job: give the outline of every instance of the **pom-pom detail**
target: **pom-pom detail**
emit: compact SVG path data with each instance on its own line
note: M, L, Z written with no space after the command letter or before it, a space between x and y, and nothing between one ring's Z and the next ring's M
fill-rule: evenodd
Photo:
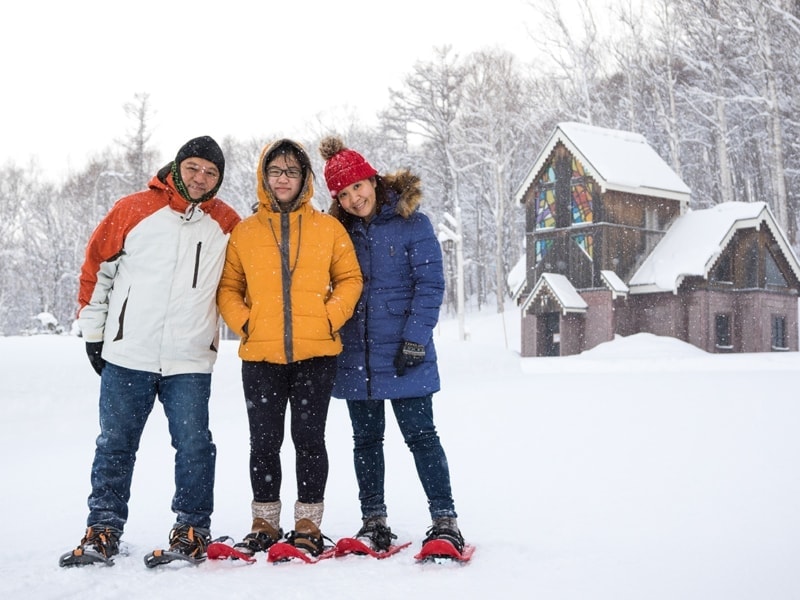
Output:
M325 161L329 160L344 149L344 143L339 137L333 136L327 136L320 142L319 149L320 154Z

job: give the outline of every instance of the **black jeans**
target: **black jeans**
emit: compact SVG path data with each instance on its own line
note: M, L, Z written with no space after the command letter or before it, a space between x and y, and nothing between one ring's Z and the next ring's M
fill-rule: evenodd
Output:
M250 476L254 502L273 502L279 500L282 477L280 452L284 437L284 427L287 404L291 409L290 428L296 459L297 501L304 503L318 503L323 501L329 466L325 440L325 429L332 388L336 372L336 356L313 358L288 364L242 361L242 377L250 430Z

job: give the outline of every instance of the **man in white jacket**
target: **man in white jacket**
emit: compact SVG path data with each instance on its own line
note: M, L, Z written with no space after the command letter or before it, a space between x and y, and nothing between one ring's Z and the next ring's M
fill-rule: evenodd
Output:
M192 139L177 152L176 159L161 169L150 181L148 189L120 199L96 228L89 241L80 277L78 321L92 366L101 377L99 406L100 428L92 469L87 530L78 547L60 558L61 566L113 561L128 515L128 503L136 454L147 419L158 397L164 408L175 453L175 492L171 507L177 518L170 534L170 551L195 559L203 558L210 534L216 452L208 422L211 375L217 352L219 317L215 298L229 234L240 218L232 208L215 196L223 180L225 162L221 148L212 138L205 136ZM161 553L146 558L149 567L159 563Z

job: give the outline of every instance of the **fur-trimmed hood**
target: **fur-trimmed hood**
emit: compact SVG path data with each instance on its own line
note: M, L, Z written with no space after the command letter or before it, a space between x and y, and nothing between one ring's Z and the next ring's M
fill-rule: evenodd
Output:
M388 190L392 190L397 193L398 197L397 203L395 207L396 212L401 216L406 219L415 211L419 208L422 198L421 182L419 177L413 174L408 170L400 170L393 174L384 177L384 182Z

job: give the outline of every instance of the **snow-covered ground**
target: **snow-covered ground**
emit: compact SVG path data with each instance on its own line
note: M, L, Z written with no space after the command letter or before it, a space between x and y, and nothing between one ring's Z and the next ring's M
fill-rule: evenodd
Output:
M174 599L267 598L394 598L679 599L787 599L800 597L800 399L800 356L793 354L710 355L675 340L645 335L616 340L576 357L520 359L518 312L466 315L471 341L459 342L456 320L445 318L436 334L444 387L434 401L437 425L449 458L461 530L478 548L469 565L416 565L412 559L430 521L411 458L390 418L387 434L387 496L391 525L400 538L414 541L413 547L384 562L353 556L312 565L221 562L147 570L141 556L165 542L171 525L172 459L163 413L157 404L145 432L137 464L122 556L114 567L58 568L58 556L76 545L84 531L90 464L98 429L96 411L98 379L88 364L81 339L69 336L0 337L0 505L0 597L41 599L98 598ZM224 342L214 377L211 426L219 450L213 535L243 536L249 526L248 435L235 342ZM331 466L323 531L333 539L354 533L360 522L352 464L350 428L344 403L333 400L328 429ZM289 528L294 491L291 444L287 438L284 465L284 528Z

